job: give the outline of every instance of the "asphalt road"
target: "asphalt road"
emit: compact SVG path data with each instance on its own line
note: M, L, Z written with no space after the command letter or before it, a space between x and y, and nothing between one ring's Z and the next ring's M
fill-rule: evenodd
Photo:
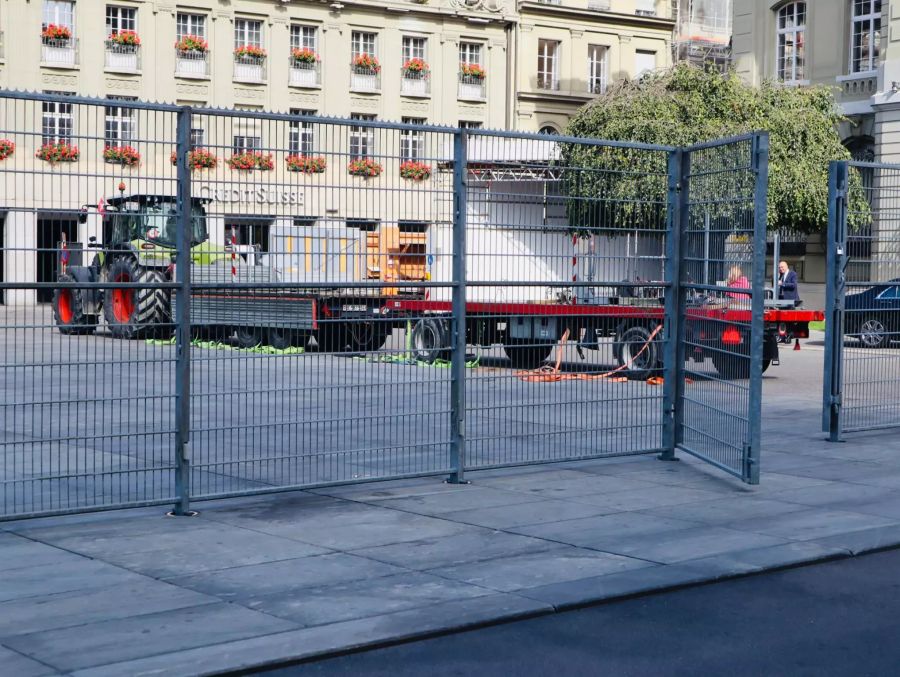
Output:
M444 675L579 675L652 676L683 675L781 675L840 676L895 675L900 667L900 647L896 635L900 596L900 549L877 554L608 604L588 609L554 615L267 672L267 677L360 675L400 677L407 675L436 677Z

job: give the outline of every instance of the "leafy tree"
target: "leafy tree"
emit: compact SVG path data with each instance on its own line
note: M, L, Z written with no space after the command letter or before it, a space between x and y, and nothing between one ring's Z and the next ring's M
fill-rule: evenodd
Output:
M745 83L733 72L724 74L680 63L666 71L615 84L573 117L566 133L573 136L674 146L686 146L713 139L758 131L770 132L770 153L768 201L768 227L812 232L822 230L827 222L828 168L830 160L850 160L850 152L841 144L836 128L843 119L828 87L788 87L769 81L756 88ZM663 226L666 183L665 154L562 143L560 157L567 193L570 197L569 211L574 230L584 234L597 229L617 228L624 219L657 229ZM851 212L862 216L856 220L865 221L869 212L856 171L851 177ZM706 181L703 190L713 194L744 193L748 182L735 178L726 185ZM719 156L704 159L710 165L740 167L741 160Z

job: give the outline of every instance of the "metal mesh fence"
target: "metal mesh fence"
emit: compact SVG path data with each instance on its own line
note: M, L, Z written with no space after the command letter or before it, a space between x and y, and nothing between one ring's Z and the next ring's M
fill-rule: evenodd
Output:
M865 163L839 163L832 167L832 210L829 237L829 311L826 364L825 427L836 441L842 433L900 426L900 404L896 396L900 382L900 276L900 167Z
M734 450L753 446L753 382L733 381L753 374L755 311L741 301L682 307L677 298L730 290L716 285L725 264L746 259L736 239L759 230L757 137L693 151L547 136L386 123L365 116L337 119L0 92L1 334L5 349L0 448L0 518L171 502L184 512L192 499L442 473L461 482L466 469L674 450L677 437L685 448L735 472ZM698 350L731 358L718 374L677 367ZM674 386L688 375L697 390L681 391ZM723 337L734 329L742 338L734 346ZM678 173L691 155L690 175ZM700 337L709 325L719 338Z

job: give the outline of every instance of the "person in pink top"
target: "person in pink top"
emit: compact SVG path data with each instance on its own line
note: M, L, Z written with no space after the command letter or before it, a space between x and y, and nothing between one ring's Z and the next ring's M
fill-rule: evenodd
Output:
M730 270L727 281L727 286L731 288L750 289L750 285L740 266L733 265ZM734 292L730 291L725 293L727 297L745 300L749 300L750 294L745 292Z

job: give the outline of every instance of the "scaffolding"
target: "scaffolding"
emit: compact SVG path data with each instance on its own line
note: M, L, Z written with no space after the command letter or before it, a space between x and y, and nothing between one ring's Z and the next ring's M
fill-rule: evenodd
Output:
M672 0L677 21L673 46L675 60L686 61L699 65L711 64L723 72L729 67L731 56L732 19L733 0Z

